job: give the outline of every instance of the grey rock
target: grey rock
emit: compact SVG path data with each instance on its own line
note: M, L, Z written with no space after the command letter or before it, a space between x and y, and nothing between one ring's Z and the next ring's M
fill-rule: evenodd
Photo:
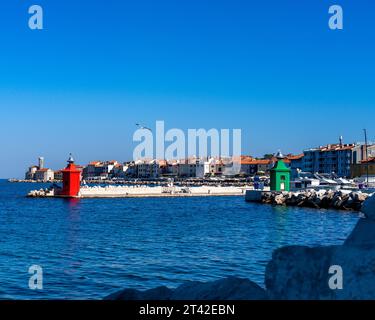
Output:
M283 205L285 202L285 195L281 194L280 194L274 197L274 203L278 205Z
M362 300L375 299L375 246L365 248L353 246L332 246L330 247L319 247L315 248L299 247L286 247L275 251L273 257L266 270L266 288L270 299L285 300ZM329 286L329 280L332 275L328 273L331 266L340 266L343 271L343 290L332 290Z
M133 289L125 289L121 291L112 294L103 299L108 300L171 300L171 298L173 291L165 286L161 286L156 288L145 291L141 291Z
M344 246L352 246L366 248L371 248L375 249L375 221L368 219L360 219L356 225L352 232L345 241Z
M266 295L265 290L250 280L233 277L229 277L224 279L206 283L200 282L191 282L183 285L174 290L172 297L173 300L262 300L266 299Z
M318 209L323 208L332 208L340 210L352 210L359 211L363 203L368 196L369 195L358 192L353 192L349 193L342 191L334 191L330 190L326 191L322 190L318 191L312 190L306 190L293 193L294 192L263 192L261 199L261 202L268 204L316 208Z
M363 212L368 219L375 220L375 195L373 195L373 196L367 199L364 203L361 211Z
M267 266L265 278L266 289L270 299L277 300L314 300L322 298L330 298L330 291L327 285L328 281L328 271L332 254L335 247L327 247L313 248L298 246L284 247L274 251L272 259Z
M171 289L164 287L159 287L154 289L143 291L128 289L112 294L105 298L107 300L263 300L267 298L265 290L250 280L233 277L223 279L211 282L188 282L175 289Z

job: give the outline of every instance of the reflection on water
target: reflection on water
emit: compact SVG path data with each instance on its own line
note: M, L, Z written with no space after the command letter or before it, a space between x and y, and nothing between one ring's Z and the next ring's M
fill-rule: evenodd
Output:
M69 275L73 275L77 272L76 270L80 267L82 263L80 257L79 241L80 235L80 216L81 206L80 199L74 198L65 198L61 199L63 203L66 208L66 218L68 227L67 230L66 242L67 242L66 246L64 247L62 263L64 273Z
M74 216L74 213L79 212L80 208L80 203L81 199L75 198L62 198L63 203L66 207L68 212L73 214Z
M287 230L287 226L288 212L289 212L287 207L280 206L276 206L271 208L274 213L275 229L273 233L274 237L273 239L276 246L276 247L280 247L285 240Z

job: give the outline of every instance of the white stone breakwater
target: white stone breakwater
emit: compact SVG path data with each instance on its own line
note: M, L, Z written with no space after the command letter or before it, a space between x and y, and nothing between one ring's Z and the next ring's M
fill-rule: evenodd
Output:
M140 197L188 197L194 196L198 197L209 196L237 196L244 195L246 190L252 187L236 187L230 186L226 187L214 186L186 187L179 187L175 186L171 187L155 186L157 187L141 186L112 186L85 186L81 187L78 198L105 198ZM28 197L55 197L58 193L52 188L50 189L43 189L31 191L28 195Z
M271 192L251 191L247 191L246 196L246 200L252 202L260 202L266 204L305 207L323 209L351 210L360 211L363 202L372 195L358 191L341 190L337 191L329 190L321 190L317 191L313 190L304 190L306 191L292 192Z
M169 197L175 197L182 196L186 197L191 196L209 196L242 195L245 193L245 189L236 187L205 187L207 186L189 188L179 187L164 187L160 186L154 187L138 186L104 186L106 187L97 186L95 187L83 187L80 191L80 197L84 198L97 197Z

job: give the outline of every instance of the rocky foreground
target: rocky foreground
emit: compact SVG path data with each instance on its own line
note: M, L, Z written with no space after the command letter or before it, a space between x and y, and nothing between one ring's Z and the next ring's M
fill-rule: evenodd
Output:
M132 289L127 289L113 294L105 298L107 300L265 300L267 297L265 290L253 282L247 279L243 279L232 277L212 282L203 283L194 281L186 283L175 289L171 289L164 286L145 291L140 291Z
M291 192L263 192L261 196L261 202L267 204L279 205L294 206L316 208L321 209L326 209L351 210L360 211L363 203L370 195L366 193L345 191L341 190L337 191L329 190L321 190L317 191L313 190L305 190L307 191Z
M289 246L275 250L266 269L264 289L248 279L241 279L232 277L217 281L207 283L195 282L190 282L175 289L161 287L145 291L139 291L131 289L126 289L108 296L104 299L117 300L264 300L268 299L279 300L346 300L353 299L357 300L368 299L375 300L375 196L371 196L363 205L362 210L364 217L360 219L352 232L343 245L339 246L317 247L313 248L301 246ZM336 271L338 266L342 271L342 286L332 288L332 277L339 275L330 272L333 265Z

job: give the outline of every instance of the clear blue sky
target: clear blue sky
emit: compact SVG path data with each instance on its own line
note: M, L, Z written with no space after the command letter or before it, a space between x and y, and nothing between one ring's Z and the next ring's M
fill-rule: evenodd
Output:
M375 141L375 3L371 0L302 0L251 1L247 0L126 0L86 1L4 0L1 7L0 30L0 105L1 115L0 138L0 178L22 177L27 166L35 162L38 155L44 155L48 166L57 169L63 166L69 152L73 152L81 164L98 159L130 160L133 150L132 136L136 121L152 127L156 120L165 120L167 128L241 128L243 132L243 148L245 154L260 155L281 149L285 152L299 152L304 148L336 142L341 134L346 142L363 140L362 129L367 126L371 139ZM44 31L31 31L28 27L28 7L38 3L44 7ZM344 31L333 31L328 28L328 7L333 4L341 4L344 10Z

